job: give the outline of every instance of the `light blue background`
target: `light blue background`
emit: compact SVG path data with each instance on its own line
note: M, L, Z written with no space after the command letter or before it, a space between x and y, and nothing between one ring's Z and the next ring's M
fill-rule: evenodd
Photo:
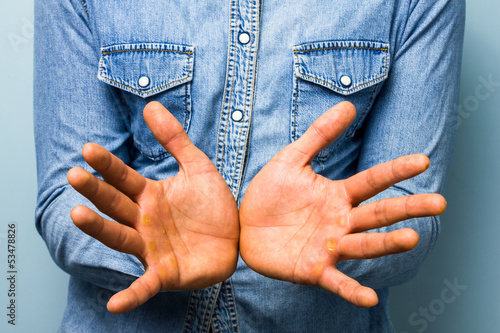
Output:
M500 333L500 124L500 0L469 0L467 4L467 15L462 75L460 123L455 150L445 196L448 202L448 208L442 219L440 239L415 280L393 289L391 310L393 321L399 332L480 333ZM441 301L441 294L446 287L443 281L447 280L453 284L455 278L461 286L467 287L454 302L447 304ZM426 328L424 324L410 325L409 317L421 308L431 308ZM488 97L482 95L489 92L481 81L490 77L497 84ZM426 318L418 314L415 320ZM452 297L448 292L444 296Z
M407 284L393 288L391 312L398 333L429 332L481 333L498 332L500 324L500 227L498 210L500 206L500 98L500 2L496 0L468 0L468 8L462 79L460 124L456 148L446 193L448 208L442 219L442 231L440 240L417 277ZM33 6L32 1L7 2L3 0L0 12L0 266L0 332L55 332L61 319L66 300L67 276L54 264L34 227L33 217L36 195L36 176L32 126L32 78ZM16 327L7 324L8 286L6 278L7 238L7 223L17 223L17 252L18 274ZM445 281L466 287L450 302L452 296ZM496 87L486 87L483 80L496 82ZM427 317L421 313L427 309Z

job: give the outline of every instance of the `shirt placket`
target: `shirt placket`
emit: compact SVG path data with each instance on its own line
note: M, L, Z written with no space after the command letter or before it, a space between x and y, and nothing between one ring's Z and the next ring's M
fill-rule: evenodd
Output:
M223 104L220 122L217 148L216 165L219 171L228 184L233 194L237 198L240 190L251 123L257 68L257 55L259 35L260 15L260 0L248 1L231 1L230 22L230 38L227 65L227 75L225 85Z
M238 198L244 170L254 97L257 66L257 55L261 7L260 0L249 1L239 0L230 1L230 36L228 48L227 73L224 89L224 95L217 142L216 166L231 190L235 198ZM212 319L216 332L238 332L236 313L231 284L229 280L211 287L192 292L185 326L183 332L208 332Z

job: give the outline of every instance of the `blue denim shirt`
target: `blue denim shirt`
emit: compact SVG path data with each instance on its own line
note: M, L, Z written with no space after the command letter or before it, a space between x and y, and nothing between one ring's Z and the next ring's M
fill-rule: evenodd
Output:
M411 227L421 235L418 247L407 253L370 260L343 261L338 268L361 283L376 289L381 303L370 309L360 309L319 288L272 280L253 272L240 260L233 278L203 290L162 292L138 309L119 316L108 312L104 306L112 293L125 288L145 271L136 257L113 251L79 231L70 220L69 210L78 204L93 206L68 185L65 174L73 165L87 168L80 151L84 143L91 141L101 144L149 179L164 179L177 173L177 163L159 144L148 129L142 116L143 107L152 100L160 101L182 123L191 140L215 163L239 204L251 179L279 150L302 135L312 122L330 107L342 101L351 101L357 108L357 117L346 132L312 161L315 171L332 179L345 178L374 165L406 154L423 153L430 157L432 167L422 175L389 188L374 199L428 192L442 192L454 141L464 21L464 0L250 0L212 1L36 0L35 73L35 122L39 191L35 223L56 263L71 276L68 303L61 328L62 332L207 332L211 325L213 332L393 332L388 309L388 288L413 278L440 233L438 218L412 219L384 229Z

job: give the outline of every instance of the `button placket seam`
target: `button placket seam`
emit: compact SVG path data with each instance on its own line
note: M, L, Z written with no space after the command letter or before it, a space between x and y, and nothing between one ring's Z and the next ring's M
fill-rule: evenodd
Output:
M226 297L228 300L228 305L230 316L230 321L232 325L230 330L234 333L239 333L239 328L237 312L236 308L236 304L234 300L234 292L232 282L229 278L226 282L226 290L225 288Z
M298 125L297 121L298 107L299 84L299 81L297 75L293 75L293 92L294 96L292 108L293 118L292 116L291 137L292 142L296 141L298 134L297 136ZM294 53L295 60L294 69L295 70L299 73L300 73L299 66L299 59L297 53Z
M236 43L232 43L237 33L238 11L239 1L236 0L231 2L230 21L230 28L231 32L230 43L230 50L228 53L228 77L225 86L225 95L223 100L223 104L220 122L220 127L219 132L223 132L223 138L219 133L218 141L218 145L216 157L216 166L219 172L223 175L223 169L225 153L225 145L228 128L228 121L230 114L230 107L232 99L235 79L234 70L234 58L236 50ZM228 95L227 91L227 86L230 81L230 90ZM218 154L222 154L220 158Z
M242 125L238 139L238 151L235 169L233 176L231 187L236 198L238 196L241 182L242 175L239 173L243 168L243 164L245 163L245 159L251 120L251 110L253 103L254 89L256 80L257 62L257 45L255 41L252 43L243 47L250 47L248 60L246 65L247 69L245 95L245 101L243 111L243 115L246 124ZM252 1L252 11L250 31L257 36L258 33L255 28L256 24L256 0ZM248 90L251 83L253 91Z
M80 0L82 4L86 14L89 19L89 16L90 18L89 13L87 9L87 6L84 0Z
M212 321L213 313L214 313L217 302L218 297L222 284L223 283L218 283L218 284L212 287L211 286L211 291L207 306L205 309L202 322L202 332L208 332ZM208 317L207 314L207 310L209 310L208 313Z

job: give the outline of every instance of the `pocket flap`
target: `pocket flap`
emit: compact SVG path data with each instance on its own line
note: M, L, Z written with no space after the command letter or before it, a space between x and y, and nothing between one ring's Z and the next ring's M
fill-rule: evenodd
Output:
M294 48L294 71L296 76L304 80L312 82L325 87L343 95L348 95L376 84L387 78L390 60L389 45L384 43L365 41L328 41L299 45Z
M99 65L99 69L98 78L102 81L119 88L145 98L182 84L191 81L193 75L194 47L181 45L158 43L138 43L136 44L124 44L108 46L101 49L102 53Z

